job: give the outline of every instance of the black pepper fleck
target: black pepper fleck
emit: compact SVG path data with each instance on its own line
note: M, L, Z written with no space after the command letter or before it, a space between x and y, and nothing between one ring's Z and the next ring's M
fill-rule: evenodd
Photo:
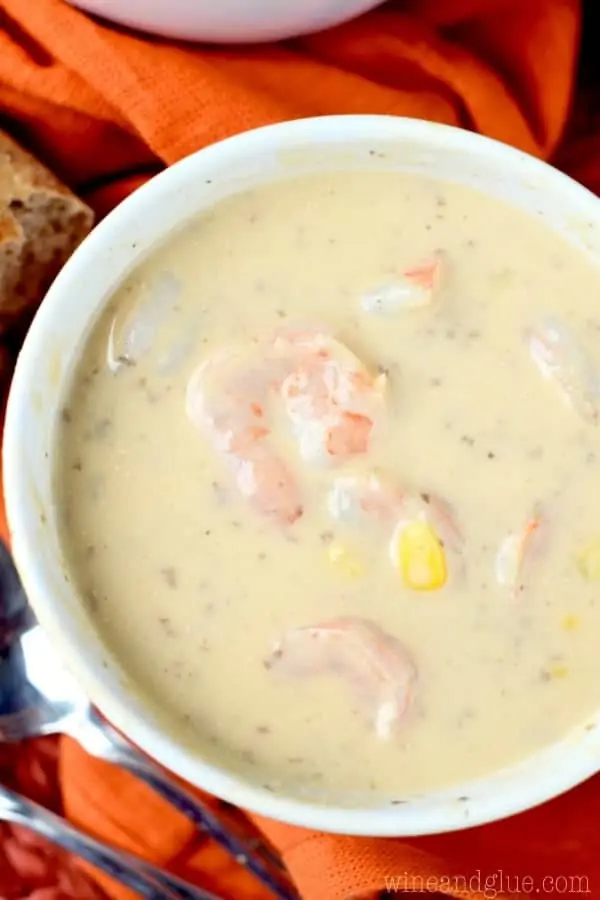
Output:
M173 589L176 589L178 585L178 581L176 569L171 566L161 568L160 572L164 580L169 587Z
M93 428L93 434L95 438L101 440L107 437L110 433L112 429L112 422L109 417L104 417L96 422Z
M172 626L171 620L167 617L159 617L158 621L167 636L171 637L175 637L175 632Z

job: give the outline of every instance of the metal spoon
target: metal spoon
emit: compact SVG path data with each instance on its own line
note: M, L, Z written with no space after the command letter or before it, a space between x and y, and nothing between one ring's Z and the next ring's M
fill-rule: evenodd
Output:
M0 785L0 820L23 825L55 844L87 861L147 900L220 900L215 895L187 883L127 852L115 849L81 832L64 819L13 791Z
M280 861L265 848L252 846L230 832L199 799L183 788L159 766L143 755L95 712L71 675L66 671L47 638L35 621L10 554L4 543L0 540L0 651L3 661L0 671L0 741L15 742L34 735L65 734L71 736L93 756L118 765L140 778L217 842L241 864L247 867L280 900L295 900L298 896L287 876Z

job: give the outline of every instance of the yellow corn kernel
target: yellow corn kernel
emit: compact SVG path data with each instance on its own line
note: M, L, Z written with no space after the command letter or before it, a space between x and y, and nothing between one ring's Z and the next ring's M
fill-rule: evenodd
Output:
M434 590L443 587L447 579L447 570L445 554L441 543L432 528L425 521L416 521L405 526L400 533L397 546L397 564L400 570L404 584L408 587L417 590Z
M354 579L364 576L364 569L358 558L349 548L342 544L333 542L328 548L327 553L329 562L337 568L346 577Z
M586 545L580 553L578 557L578 567L582 575L586 580L596 582L600 581L600 540L598 538Z
M549 667L547 671L549 676L555 679L561 679L567 677L568 673L568 670L566 666L560 664L556 664Z
M573 614L568 614L562 619L561 626L563 630L568 631L572 631L578 628L579 624L579 617Z

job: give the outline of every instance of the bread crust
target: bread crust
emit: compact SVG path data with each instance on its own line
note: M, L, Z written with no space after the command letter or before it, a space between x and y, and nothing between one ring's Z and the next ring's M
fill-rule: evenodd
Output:
M0 131L0 336L33 315L60 269L94 225L93 211L43 165L7 135Z

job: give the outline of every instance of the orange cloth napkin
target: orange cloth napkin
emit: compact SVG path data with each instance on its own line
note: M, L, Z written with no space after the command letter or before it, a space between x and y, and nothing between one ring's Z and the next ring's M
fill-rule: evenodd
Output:
M333 31L274 46L229 48L195 47L139 36L98 24L58 0L0 0L0 119L102 214L148 177L193 150L238 131L282 119L332 113L381 113L415 116L471 128L548 159L556 152L568 113L577 58L581 12L577 0L409 0L389 5ZM254 822L280 850L305 900L366 900L383 892L426 890L481 900L515 896L587 894L600 897L599 778L556 801L504 822L456 834L403 841L334 837L254 817ZM77 745L66 739L61 744L62 791L68 816L85 829L164 864L233 900L266 900L266 893L150 791L125 774L88 757ZM597 136L595 158L581 140L560 157L587 183L600 189L600 141ZM105 880L101 883L114 899L127 895Z
M61 850L22 826L0 823L0 895L3 900L106 900L105 894L80 869L75 860ZM0 745L0 782L56 812L60 812L61 800L58 781L59 743L55 738L49 737L14 745Z

